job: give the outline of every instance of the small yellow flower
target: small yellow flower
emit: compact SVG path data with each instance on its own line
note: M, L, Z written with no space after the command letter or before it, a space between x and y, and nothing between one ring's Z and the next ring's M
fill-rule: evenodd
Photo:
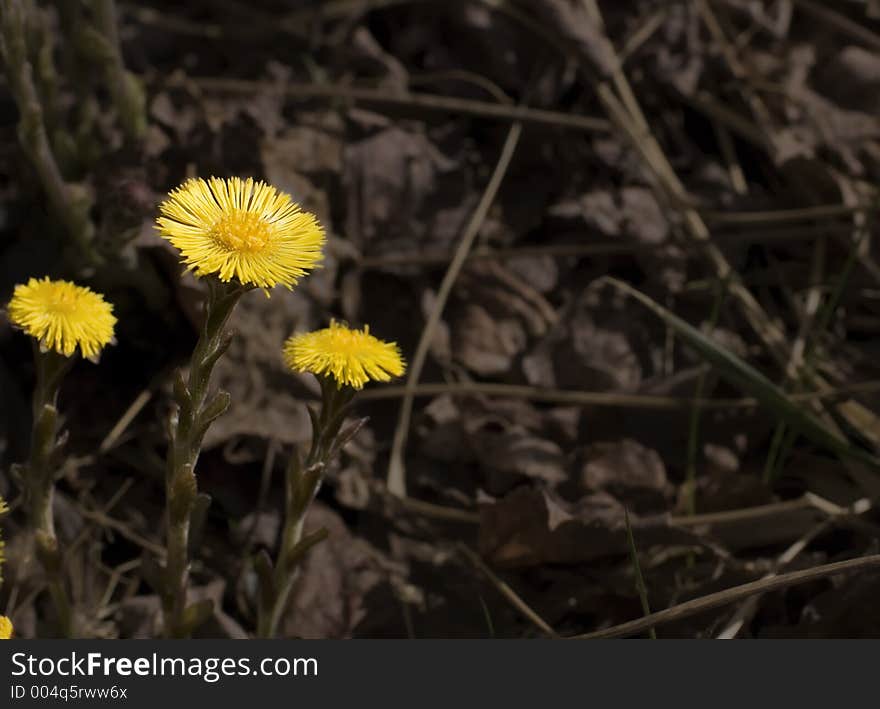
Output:
M319 263L325 238L323 229L313 214L306 212L286 194L265 183L237 178L223 179L213 177L208 180L192 178L170 192L169 198L159 206L161 214L157 221L160 234L181 251L183 263L198 276L215 274L223 281L236 280L241 283L268 289L280 284L290 288Z
M44 348L53 350L69 358L79 346L83 357L95 358L104 346L112 342L116 320L112 312L113 306L105 301L103 296L89 289L67 281L52 281L48 277L41 279L31 278L28 283L16 286L7 310L11 322L39 341Z
M365 326L363 330L351 329L333 320L328 328L308 333L291 336L284 345L284 359L290 369L300 372L309 372L316 375L331 375L339 386L347 385L360 390L368 380L389 381L392 377L401 376L405 370L405 363L396 344L382 341L369 334L369 327Z
M13 630L13 625L10 619L6 616L0 615L0 640L8 640L12 638Z

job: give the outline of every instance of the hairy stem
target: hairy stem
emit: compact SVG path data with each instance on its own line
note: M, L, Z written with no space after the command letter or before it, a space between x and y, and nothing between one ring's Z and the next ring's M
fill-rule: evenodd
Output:
M101 42L95 42L100 45L100 57L109 90L126 137L132 141L142 138L147 126L144 92L137 78L125 69L118 30L115 0L90 0Z
M56 403L61 380L69 367L70 359L53 352L42 352L35 343L35 357L37 380L33 398L33 422L29 458L22 478L28 501L29 522L35 538L37 554L46 574L48 587L56 610L59 634L64 637L73 637L76 631L72 606L63 581L63 570L62 555L55 530L53 510L55 472L54 455L58 442L58 419Z
M165 579L162 597L164 634L168 637L185 637L193 630L186 621L186 595L189 564L188 551L191 521L198 491L195 471L203 438L212 421L224 413L229 405L229 395L221 392L209 398L209 381L215 364L228 347L229 338L223 330L237 302L246 289L238 284L225 284L209 278L209 294L206 304L204 325L192 356L187 380L180 378L175 387L175 397L178 408L177 415L172 421L166 471L166 520L167 526Z
M305 520L309 509L320 487L326 466L343 445L357 432L359 424L340 434L340 429L355 390L345 387L339 388L332 380L321 377L320 381L322 390L322 403L319 415L312 414L312 441L309 453L301 464L297 454L292 456L286 472L286 512L281 544L269 591L258 607L257 636L264 638L274 638L298 577L302 560L311 548L327 537L327 531L322 529L304 536Z
M20 113L18 133L21 146L36 171L51 209L83 256L92 261L97 259L91 245L95 230L88 213L91 203L87 196L65 181L50 145L45 126L42 104L34 82L34 74L25 42L27 25L24 8L20 0L2 0L0 15L0 52L3 58L9 86Z

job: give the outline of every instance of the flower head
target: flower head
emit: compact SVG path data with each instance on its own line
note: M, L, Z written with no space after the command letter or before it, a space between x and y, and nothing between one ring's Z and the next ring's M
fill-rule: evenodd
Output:
M52 281L48 277L41 279L31 278L28 283L17 285L8 306L8 314L11 322L39 341L44 348L53 350L67 357L71 356L78 346L84 357L95 358L104 346L112 341L116 319L112 313L113 306L104 300L103 296L89 289L67 281Z
M208 180L192 178L170 192L169 198L159 206L161 214L157 221L160 234L181 251L183 263L198 276L215 274L223 281L236 280L243 284L268 289L280 284L290 288L319 263L325 238L323 229L313 214L304 211L286 194L265 183L237 178L223 179L213 177Z
M396 344L382 341L371 335L367 325L363 330L351 329L333 320L328 328L308 333L291 336L285 343L284 356L286 364L294 371L311 373L317 375L331 375L336 381L338 386L347 385L359 390L368 380L388 381L395 376L401 376L405 370L405 363Z
M10 619L6 616L0 615L0 640L6 640L11 639L13 632L13 625Z

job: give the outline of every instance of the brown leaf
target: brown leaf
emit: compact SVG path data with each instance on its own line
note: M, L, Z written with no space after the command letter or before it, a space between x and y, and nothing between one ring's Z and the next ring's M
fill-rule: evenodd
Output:
M472 371L481 375L497 375L507 372L511 367L514 359L524 348L526 341L526 335L518 321L511 318L500 320L493 318L481 307L475 304L466 305L453 324L453 351L457 359Z
M452 171L457 164L445 156L422 133L408 132L398 127L390 127L346 146L344 181L348 195L346 233L362 251L372 247L375 256L377 243L388 253L414 253L429 242L432 249L452 242L459 234L470 208L459 181L445 185L447 189L439 190L441 178ZM454 208L458 215L450 223L442 212L443 208Z
M578 564L626 554L628 549L623 509L619 502L605 492L587 496L574 505L570 505L544 491L521 487L495 503L481 507L479 544L482 555L495 566L510 568L523 568L547 564ZM693 544L696 540L690 533L670 527L663 518L641 518L630 513L630 520L640 548L658 544Z
M608 492L632 504L636 504L634 498L644 500L665 509L664 503L671 490L667 477L664 464L656 452L631 439L622 439L621 441L598 443L592 445L584 452L584 460L581 470L581 482L587 490Z

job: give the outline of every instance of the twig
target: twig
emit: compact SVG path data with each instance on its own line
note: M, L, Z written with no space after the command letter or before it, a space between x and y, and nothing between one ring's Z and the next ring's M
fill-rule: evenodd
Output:
M655 252L669 248L670 242L647 243L633 242L600 242L587 243L564 243L539 246L521 246L506 248L477 248L468 255L468 261L485 260L495 260L499 261L547 256L552 257L584 257ZM735 233L720 233L712 238L720 245L743 245L753 240L763 243L782 241L798 241L805 242L830 235L849 236L853 226L843 223L834 225L812 225L756 232L739 230ZM447 264L454 255L450 252L418 252L398 254L381 254L374 256L362 256L356 263L363 268L378 268L398 266L425 266ZM753 239L748 238L754 232Z
M862 514L868 511L872 505L867 499L860 499L847 509L838 511L811 529L791 545L777 558L772 571L767 574L762 578L771 578L778 575L779 570L790 564L812 541L829 529L833 527L839 516ZM761 594L757 594L748 598L738 609L725 628L717 635L717 639L733 639L751 618L757 610Z
M550 638L558 638L559 636L553 628L547 623L506 583L495 574L482 560L479 556L463 543L457 543L457 547L470 563L482 572L503 596L538 629Z
M390 498L404 509L424 517L434 519L465 524L479 524L480 516L478 512L465 509L442 506L427 502L411 497L400 498L389 494Z
M662 6L654 12L628 37L624 41L623 46L619 54L620 62L624 63L641 48L642 45L658 30L662 27L668 16L670 9L668 6Z
M720 281L727 283L729 292L750 327L779 366L784 369L789 359L789 347L783 328L770 318L756 298L744 285L741 278L722 251L712 240L707 224L693 206L693 200L637 107L637 102L622 72L614 71L617 83L624 82L626 91L618 89L619 98L606 81L596 81L595 89L601 104L616 127L620 129L655 177L661 199L669 202L680 210L685 229L694 244L698 245ZM877 423L877 417L864 407L837 407L837 412L851 425L861 431ZM843 438L839 426L818 401L810 401L813 413L833 435ZM798 371L799 378L808 385L820 388L826 384L824 378L811 368L805 367ZM609 40L608 47L613 48Z
M707 595L651 614L642 618L597 631L571 637L567 639L592 639L628 637L644 631L653 626L680 620L722 606L733 603L758 593L766 593L817 580L838 574L864 570L880 566L880 554L827 564L808 569L759 580Z
M739 59L736 49L727 38L721 23L709 4L708 0L697 0L697 11L715 41L719 44L724 58L732 75L736 80L737 89L752 111L759 123L772 134L772 122L769 110L761 97L752 88L749 73L745 65Z
M115 531L128 540L138 546L154 554L161 559L165 558L166 552L164 547L151 541L131 530L129 526L99 510L82 510L82 515L86 518L98 525Z
M111 430L105 437L100 444L98 450L99 454L105 454L116 445L120 437L152 397L152 391L148 388L141 391L135 399L129 406Z
M359 400L375 400L404 397L408 392L414 397L427 397L447 394L453 396L473 396L478 395L506 397L551 403L590 406L631 408L658 410L679 409L685 410L697 405L705 409L749 409L758 405L757 400L751 397L715 399L662 396L658 395L552 389L525 385L513 385L484 382L454 382L450 383L425 383L409 388L405 386L390 386L362 392ZM880 391L880 381L873 380L846 386L793 394L789 398L794 401L805 401L823 399L832 399L854 393L868 393Z
M805 12L811 14L822 22L833 26L844 33L875 50L880 50L880 36L843 15L822 4L809 0L793 0L796 6Z
M410 366L397 425L394 436L386 480L390 492L401 497L406 497L404 453L408 436L415 388L426 360L435 329L439 322L447 300L497 193L515 151L522 129L522 124L518 122L511 126L494 171L479 203L466 227L456 251L438 290L431 313L424 328Z
M495 119L593 132L609 132L610 124L602 119L552 111L520 105L513 105L416 92L397 95L382 89L326 84L286 82L282 85L227 78L199 77L185 79L184 83L191 83L203 90L221 93L252 94L260 93L279 94L291 99L335 98L358 102L414 108Z
M845 513L846 509L812 493L806 493L802 497L792 500L725 511L693 515L671 517L669 521L670 525L678 527L710 527L720 525L741 523L770 518L778 518L779 516L802 510L814 509L826 515L839 515Z
M848 205L844 204L824 204L804 208L733 212L703 211L702 215L710 222L722 224L735 224L742 225L765 224L821 219L844 218L859 214L872 212L877 209L877 204Z

